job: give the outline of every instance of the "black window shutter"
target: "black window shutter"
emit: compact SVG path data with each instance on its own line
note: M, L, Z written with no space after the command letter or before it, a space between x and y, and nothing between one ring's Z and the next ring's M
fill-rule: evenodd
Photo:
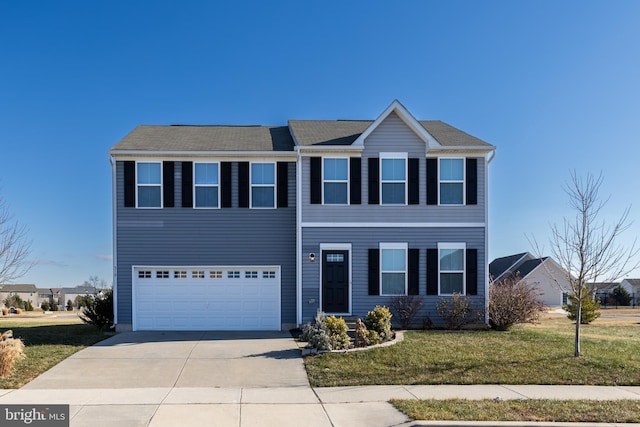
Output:
M182 162L182 208L189 208L193 207L193 162Z
M427 249L427 295L438 295L438 279L439 273L438 268L438 249Z
M409 248L408 268L409 270L408 295L419 295L419 249L415 248Z
M221 176L220 180L221 192L221 202L222 208L228 208L232 207L232 162L221 162Z
M438 160L434 158L428 158L426 162L427 162L427 167L426 171L427 179L427 205L438 205Z
M478 253L477 249L466 249L466 295L478 295L478 265L477 267L478 259Z
M379 158L368 158L368 204L380 204L379 189Z
M321 204L322 200L322 157L310 157L310 204Z
M369 249L368 254L368 295L379 295L380 293L379 278L380 274L379 257L379 249Z
M288 162L277 162L277 208L284 208L288 207Z
M361 204L361 158L357 157L350 157L350 179L349 183L350 187L350 204Z
M238 191L239 207L244 208L249 208L249 162L238 162L238 182L239 186Z
M416 158L410 158L408 162L408 168L409 176L408 189L409 197L408 204L419 204L419 175L420 159Z
M473 158L467 158L466 161L466 205L477 205L477 159Z
M124 207L135 207L135 189L136 185L135 180L135 161L125 161L123 167L124 165Z
M170 207L174 207L174 161L163 161L163 204L165 208Z

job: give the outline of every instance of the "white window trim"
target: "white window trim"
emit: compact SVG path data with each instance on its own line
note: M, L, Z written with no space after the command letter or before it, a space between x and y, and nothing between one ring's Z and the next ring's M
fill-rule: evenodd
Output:
M438 245L438 296L451 296L454 294L447 294L441 293L441 277L442 271L440 265L440 249L463 249L463 271L455 270L447 271L447 273L462 273L463 277L462 283L463 287L463 291L460 295L466 295L466 243L462 242L439 242Z
M220 171L221 166L219 162L194 162L193 165L192 177L193 181L193 190L192 188L193 196L193 209L219 209L221 201ZM217 180L218 184L196 184L196 164L217 164ZM197 207L196 187L208 188L218 188L217 206L213 207Z
M164 199L163 201L164 194L163 187L164 189L163 176L163 162L159 161L135 161L135 191L136 209L162 209L164 205ZM138 164L160 164L160 184L138 184ZM160 206L154 207L143 207L139 206L139 187L157 187L160 186Z
M466 206L466 157L438 157L438 206ZM441 185L441 184L445 183L462 183L462 202L459 204L455 204L449 203L445 204L441 203L441 194L442 196ZM441 165L441 160L462 160L462 180L441 180L440 175L442 170Z
M382 206L408 206L408 153L392 152L379 152L379 200L380 198L379 204ZM404 180L383 180L383 159L404 159L405 165L405 175ZM404 203L383 203L383 183L404 183Z
M251 209L277 209L277 166L276 162L264 161L257 161L255 162L250 162L249 169L249 204ZM274 184L252 184L252 164L272 164L274 173ZM273 194L273 207L257 207L253 206L253 192L252 190L254 187L259 188L267 188L271 187L274 189Z
M332 156L330 157L322 157L322 197L322 205L325 205L325 183L342 183L346 184L346 203L336 203L326 204L329 206L345 206L350 205L350 157L336 157ZM346 160L347 166L347 176L346 180L329 180L325 179L325 159L336 160Z
M379 245L379 264L380 268L379 275L379 292L380 296L399 296L408 295L408 243L384 243L380 242ZM405 280L405 288L403 294L387 294L383 293L383 283L382 276L383 278L382 258L383 254L381 253L386 249L403 249L405 252L405 264L404 268Z

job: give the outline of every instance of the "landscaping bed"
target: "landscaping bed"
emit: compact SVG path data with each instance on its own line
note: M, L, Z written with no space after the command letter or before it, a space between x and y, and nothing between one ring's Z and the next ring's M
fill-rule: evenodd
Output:
M416 384L558 384L581 385L640 385L640 317L632 315L622 319L599 318L593 324L583 326L582 345L583 357L573 358L573 322L560 315L545 316L539 325L518 327L508 332L482 331L407 331L403 342L390 347L372 349L368 351L343 354L330 353L306 358L305 363L311 386L333 386Z

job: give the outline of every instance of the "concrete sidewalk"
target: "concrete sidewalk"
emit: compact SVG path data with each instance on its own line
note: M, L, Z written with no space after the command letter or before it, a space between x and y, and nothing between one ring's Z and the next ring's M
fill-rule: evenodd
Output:
M388 403L388 399L446 399L455 398L478 399L520 399L537 398L610 400L621 399L640 399L640 387L552 386L475 385L471 386L440 385L436 386L379 386L312 388L307 386L262 388L184 388L174 387L111 389L24 389L0 391L0 404L70 404L71 427L90 426L201 426L205 425L228 426L349 426L413 426L424 425L455 426L532 425L536 426L551 425L555 427L574 424L559 423L439 422L410 421Z

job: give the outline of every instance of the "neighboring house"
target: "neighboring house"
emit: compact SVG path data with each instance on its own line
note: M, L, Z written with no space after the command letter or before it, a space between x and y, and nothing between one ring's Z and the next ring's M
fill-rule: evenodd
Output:
M59 308L65 306L61 298L62 295L61 288L37 288L38 298L38 308L45 300L51 304L52 304L56 301Z
M590 283L589 286L593 294L598 297L602 305L606 306L613 302L615 305L615 298L610 299L609 297L613 294L614 289L618 287L622 283L618 282L597 282L595 283Z
M619 284L633 297L634 305L638 304L638 300L640 297L640 279L625 279Z
M457 293L469 295L476 307L487 307L487 233L488 167L496 148L441 121L418 121L396 100L377 119L365 121L339 120L290 120L287 126L139 126L110 150L113 172L114 238L114 289L115 321L118 330L287 329L311 320L319 309L330 314L363 316L377 305L388 305L393 295L423 295L422 316L436 313L435 306L439 298Z
M489 268L492 283L496 283L504 279L518 277L528 283L537 287L541 293L539 300L549 307L558 307L565 303L567 295L571 292L571 286L564 271L552 258L548 257L538 258L527 252L496 259L490 263Z
M95 287L91 286L76 286L78 287L62 288L61 287L60 304L66 308L68 301L72 302L73 306L77 308L76 301L77 296L84 296L89 295L95 297L98 293Z
M30 301L34 307L38 305L38 296L36 286L32 284L15 284L11 285L0 285L0 305L4 305L6 298L10 296L18 296L24 301Z

